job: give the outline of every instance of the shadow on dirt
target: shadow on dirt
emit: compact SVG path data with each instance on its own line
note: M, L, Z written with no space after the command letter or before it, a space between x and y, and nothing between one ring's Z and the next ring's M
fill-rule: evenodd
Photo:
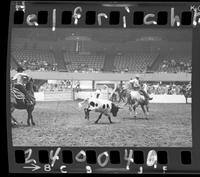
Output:
M12 128L16 128L25 127L34 127L32 126L28 126L27 124L19 123L16 125L17 124L13 125L12 124Z
M99 122L97 123L93 122L89 125L99 125L97 124L102 125L106 125L119 124L121 122L111 122L113 123L107 122Z
M150 118L140 117L124 117L121 119L126 120L150 120Z

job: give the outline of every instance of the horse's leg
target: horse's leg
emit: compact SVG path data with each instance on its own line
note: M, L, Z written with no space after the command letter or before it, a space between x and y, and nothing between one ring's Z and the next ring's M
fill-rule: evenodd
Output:
M11 118L11 123L15 125L19 124L18 123L18 122L12 115L13 111L14 113L15 107L11 104L10 110L11 114L10 112Z
M31 116L31 112L30 108L27 108L28 117L27 120L27 125L30 126L31 118L32 114Z
M148 119L147 116L146 109L145 111L144 105L141 105L141 107L144 113L146 119Z
M147 109L146 114L149 115L149 105L147 103L146 107L146 111Z
M134 118L136 118L136 113L137 115L136 110L137 106L138 108L139 103L137 101L133 106L134 114Z
M10 110L12 115L12 113L13 113L15 109L14 105L11 104Z
M31 112L31 117L32 125L35 126L35 122L33 121L33 117Z
M137 115L136 111L136 107L134 105L133 109L134 113L134 118L136 118L136 113Z
M101 118L103 114L104 113L101 113L98 118L95 122L95 123L99 123L98 122Z
M187 96L186 99L186 104L188 104L188 100L187 102L188 98Z
M30 112L31 116L31 121L33 126L35 126L35 122L33 121L33 117L32 113L34 109L34 106L31 110L31 114Z
M130 113L134 110L132 110L132 107L133 106L129 105L129 113L131 117L132 114Z

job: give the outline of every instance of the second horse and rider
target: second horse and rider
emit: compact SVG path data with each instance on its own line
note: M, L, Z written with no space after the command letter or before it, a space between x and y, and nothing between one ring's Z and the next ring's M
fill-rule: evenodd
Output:
M145 91L142 87L141 80L140 82L140 77L138 74L134 77L136 78L134 79L131 78L129 82L129 89L131 90L138 91L142 94L140 95L144 95L145 99L148 100L152 100L153 98L148 95L147 91Z
M139 79L139 75L136 75L135 79L130 79L129 83L127 88L122 89L122 92L125 93L126 101L125 105L129 104L129 109L130 113L133 109L135 115L136 113L136 108L140 105L147 119L147 113L149 112L149 108L148 106L149 100L150 100L154 99L148 95L146 91L142 89L140 80ZM110 100L100 99L99 96L100 93L97 93L96 97L94 97L88 98L78 104L81 109L82 105L82 104L87 103L87 107L84 109L85 115L85 119L86 117L89 121L89 112L92 111L99 112L100 114L98 118L95 122L96 123L98 122L102 115L106 115L111 123L112 123L110 113L113 114L114 117L116 117L118 111L121 107L116 105ZM133 116L136 117L136 115ZM146 106L146 111L145 109Z

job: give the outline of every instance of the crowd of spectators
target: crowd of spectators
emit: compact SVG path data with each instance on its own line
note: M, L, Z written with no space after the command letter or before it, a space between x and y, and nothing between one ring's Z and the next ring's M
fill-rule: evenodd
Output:
M25 60L18 61L18 64L24 68L26 70L30 70L45 71L57 71L57 64L51 64L44 60L31 59L27 60L23 59Z
M12 49L11 53L13 57L11 58L15 61L13 62L16 63L22 67L26 70L31 70L48 71L56 71L57 69L57 64L55 61L54 55L49 51L47 50L21 49Z
M60 70L61 65L64 66L64 71L66 68L66 72L104 72L104 60L103 56L89 55L88 56L84 55L67 55L65 59L64 64L57 63L52 53L48 51L38 50L25 50L19 49L21 50L12 50L12 54L16 60L17 63L26 70L49 71L56 71ZM150 67L156 56L152 55L148 56L149 55L143 55L127 56L116 56L114 61L113 66L110 71L119 73L123 73L136 72L143 73L149 70ZM192 72L191 60L187 58L174 57L171 59L166 56L162 61L156 71L163 72Z
M49 71L58 71L58 67L56 63L52 64L51 64L44 60L38 60L30 59L28 60L24 60L18 61L18 64L24 68L26 70ZM162 72L191 72L192 70L191 61L186 62L182 61L178 62L174 60L163 60L159 67L159 71ZM75 68L66 67L68 72L103 72L103 68L91 68L87 65L89 64L80 64ZM113 70L113 72L117 72L126 73L131 72L128 67L123 70ZM145 71L140 71L143 72Z
M153 83L144 83L148 85L147 86L148 90L146 91L150 94L161 95L180 95L182 94L181 89L182 89L184 85L188 85L188 83L165 83L159 82L155 83L155 82ZM80 83L79 81L65 80L61 80L57 81L51 82L46 82L41 86L40 87L38 91L41 92L48 92L48 91L52 92L61 91L65 91L68 89L79 89L81 88Z
M61 81L47 82L46 82L42 85L40 87L38 91L41 92L49 92L47 91L53 92L66 91L67 89L78 88L80 87L80 85L79 81L72 82L71 80L59 80Z
M190 72L192 71L191 60L186 60L188 61L182 60L177 60L179 61L172 59L170 60L163 60L161 64L160 63L159 71L164 72Z
M164 84L161 82L157 82L159 83L148 84L148 92L149 94L164 95L178 95L182 94L181 91L183 84L179 84L171 83Z
M146 73L147 69L141 70L143 69L137 70L133 71L135 70L130 70L129 67L125 67L127 68L117 69L115 68L111 71L114 73L123 73L121 74L126 73Z
M70 62L67 62L66 65L67 71L72 72L99 72L104 70L102 68L98 68L92 67L94 68L89 67L89 65L87 63L83 64L84 63L80 64L76 65L78 66L74 66L72 67Z

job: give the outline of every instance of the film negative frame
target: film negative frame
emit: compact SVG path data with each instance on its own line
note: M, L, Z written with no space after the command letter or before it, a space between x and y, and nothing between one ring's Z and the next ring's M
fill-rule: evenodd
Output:
M36 23L35 16L30 17L34 21L29 26L27 23L27 16L31 14L38 14L39 11L48 11L47 24L39 24L36 28L52 28L52 31L60 27L69 28L73 27L78 28L110 28L108 27L123 28L193 28L192 39L192 94L192 148L144 147L87 147L13 147L11 139L11 127L9 119L7 119L8 152L9 172L12 173L120 173L127 174L164 173L168 174L175 173L200 173L200 140L199 136L200 132L199 127L200 123L199 114L199 104L200 106L199 93L200 84L199 75L200 77L199 62L200 54L198 46L200 46L200 20L195 22L190 20L189 25L183 21L179 24L175 23L172 27L169 20L166 25L151 24L133 25L132 8L128 10L124 8L124 4L138 5L133 7L134 11L141 11L147 14L152 13L156 14L160 11L167 11L169 16L174 8L176 15L181 15L182 12L192 12L192 17L194 17L194 13L200 13L200 3L192 2L167 3L165 6L159 2L129 2L127 3L118 1L114 11L120 12L120 19L118 24L114 25L110 25L108 20L101 22L97 22L97 18L94 24L85 24L86 20L86 12L95 10L97 15L102 12L108 14L108 19L111 18L109 15L113 8L113 3L95 2L38 2L33 2L25 1L25 7L22 3L17 10L16 3L12 0L10 8L10 13L8 43L10 47L10 36L12 28L32 28ZM73 13L77 10L77 14L80 9L81 6L81 10L82 18L80 19L76 16L70 24L61 25L61 11L69 11ZM7 64L9 67L10 49L8 46L7 57ZM10 77L7 73L7 90L10 90L8 82ZM25 17L22 21L18 20L23 12ZM9 98L9 94L7 91L7 105L10 104ZM7 106L7 117L9 117L9 107ZM17 12L19 16L17 18L14 12ZM200 19L200 15L198 15L196 19ZM54 15L56 12L56 22ZM150 155L153 159L148 159ZM148 164L148 160L153 161ZM127 20L125 24L123 19ZM14 24L15 19L17 24ZM7 71L10 69L7 66Z

